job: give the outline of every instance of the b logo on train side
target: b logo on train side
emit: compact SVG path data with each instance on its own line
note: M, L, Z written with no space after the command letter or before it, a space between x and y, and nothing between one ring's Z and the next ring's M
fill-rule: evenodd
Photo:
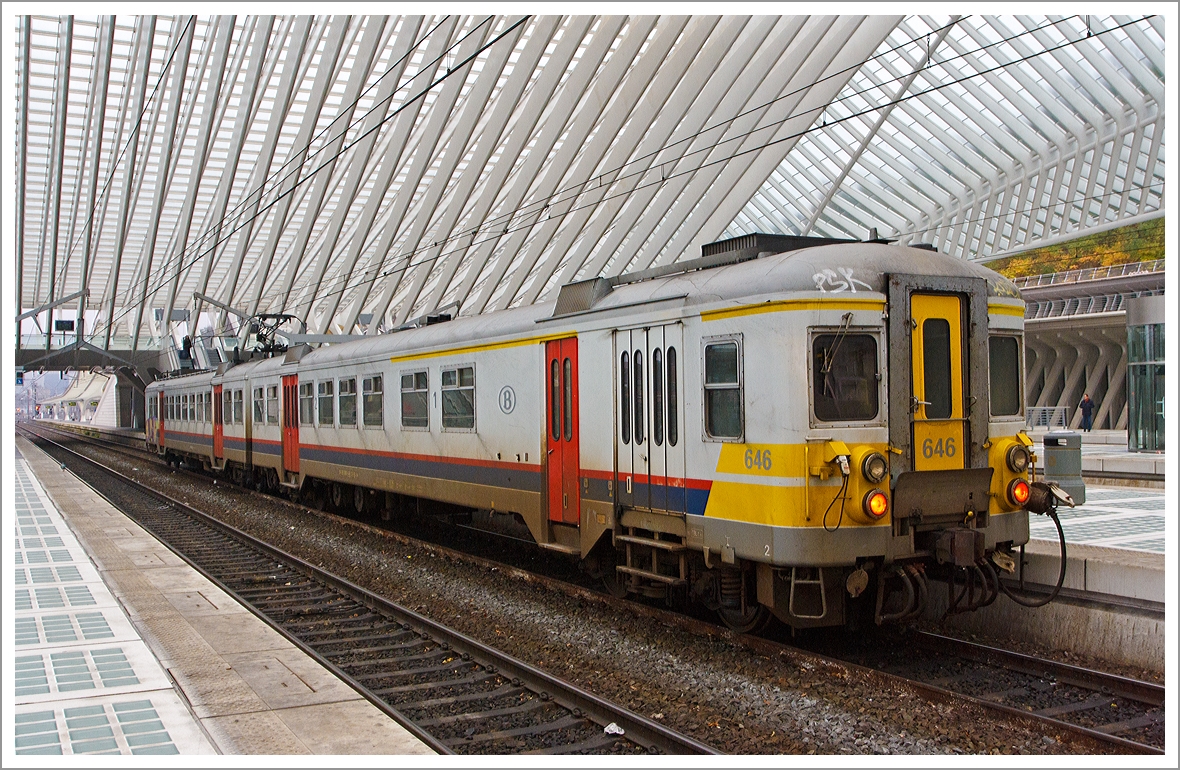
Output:
M504 386L499 393L498 401L501 411L505 414L511 414L514 410L516 403L516 397L513 389L509 386Z

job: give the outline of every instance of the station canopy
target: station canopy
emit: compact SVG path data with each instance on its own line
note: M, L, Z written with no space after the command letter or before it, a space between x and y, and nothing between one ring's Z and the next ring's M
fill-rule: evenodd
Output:
M23 311L58 303L55 317L82 317L85 342L107 349L154 348L176 333L233 333L243 314L294 313L313 334L380 333L429 313L473 314L551 299L565 282L650 268L698 256L704 244L750 231L922 243L967 259L987 258L1051 239L1161 214L1164 200L1164 19L1157 16L214 16L33 16L16 17L16 196L17 294Z

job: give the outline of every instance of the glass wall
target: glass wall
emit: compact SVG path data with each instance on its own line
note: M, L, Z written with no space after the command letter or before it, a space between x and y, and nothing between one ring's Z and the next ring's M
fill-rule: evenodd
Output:
M1142 325L1128 326L1128 447L1129 451L1164 452L1164 323Z

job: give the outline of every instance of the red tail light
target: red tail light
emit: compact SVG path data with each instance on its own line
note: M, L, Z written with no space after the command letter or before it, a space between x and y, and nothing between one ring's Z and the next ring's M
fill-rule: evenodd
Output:
M873 490L866 495L863 502L863 508L866 514L875 519L879 519L885 515L888 511L888 499L886 495L879 490Z
M1008 498L1010 503L1019 507L1024 507L1030 499L1031 491L1028 483L1022 479L1016 479L1008 486Z

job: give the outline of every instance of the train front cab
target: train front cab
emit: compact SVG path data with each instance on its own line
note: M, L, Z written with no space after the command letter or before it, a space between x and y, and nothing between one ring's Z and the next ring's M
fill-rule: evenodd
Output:
M810 541L815 548L797 547L782 561L757 563L757 601L795 628L866 622L908 621L917 618L925 607L930 577L981 584L956 609L973 609L994 594L996 565L1011 565L1011 550L1028 541L1028 515L1012 491L1026 480L1031 441L1022 433L1022 302L1017 298L990 297L986 279L889 274L886 338L888 445L883 447L837 440L827 442L822 453L825 467L808 468L808 475L847 476L843 504L855 509L855 519L844 524L859 534L793 530L796 546ZM878 452L888 459L874 461L884 478L877 484L867 463ZM828 548L814 538L830 535Z
M990 364L993 352L987 285L984 279L894 275L889 277L890 429L890 445L900 452L893 463L892 520L893 525L892 558L899 559L925 552L945 561L951 542L958 542L949 561L960 567L970 567L983 553L1005 543L1021 544L1027 540L1027 514L994 490L1004 489L1022 473L996 460L996 448L1029 442L1013 428L1010 436L990 436L992 382Z

